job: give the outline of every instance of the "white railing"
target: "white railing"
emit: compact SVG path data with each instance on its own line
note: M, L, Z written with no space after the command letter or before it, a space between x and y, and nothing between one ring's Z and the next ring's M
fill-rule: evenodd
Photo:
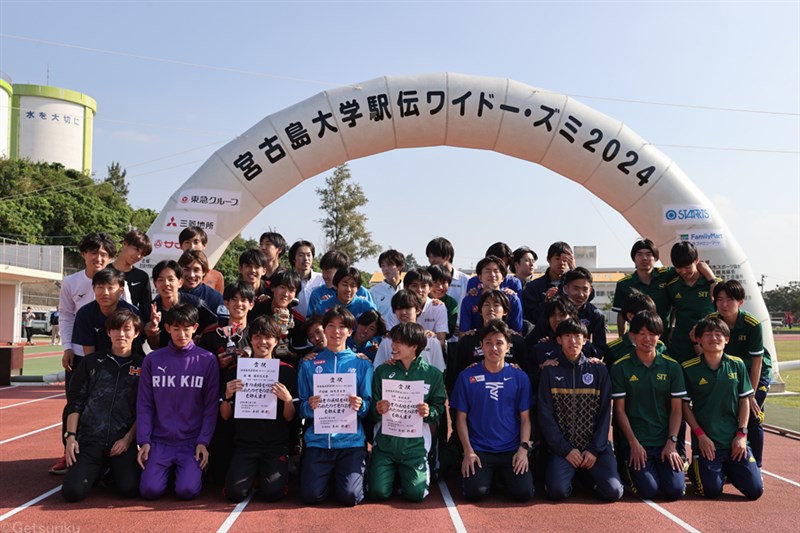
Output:
M63 246L39 245L33 245L7 239L0 237L0 264L57 273L62 273L63 263Z

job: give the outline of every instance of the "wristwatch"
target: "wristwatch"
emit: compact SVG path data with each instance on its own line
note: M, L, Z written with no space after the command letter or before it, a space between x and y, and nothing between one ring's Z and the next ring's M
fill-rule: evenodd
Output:
M676 444L678 443L678 439L677 435L670 435L669 437L670 441Z
M748 435L748 428L746 427L739 427L737 431L743 435L746 436Z
M530 442L529 441L525 441L520 443L520 447L526 451L529 456L531 455L532 450L532 446Z
M77 433L68 431L64 433L64 438L65 440L71 436L76 438L76 434Z

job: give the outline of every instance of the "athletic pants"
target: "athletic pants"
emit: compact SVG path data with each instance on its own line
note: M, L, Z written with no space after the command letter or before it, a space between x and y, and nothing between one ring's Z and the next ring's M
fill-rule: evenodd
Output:
M698 492L703 496L709 498L717 498L722 494L724 483L726 479L747 498L753 500L758 499L763 493L763 482L760 471L751 450L748 446L746 457L738 461L732 459L730 449L716 450L714 459L710 461L701 456L695 456L689 470L689 475Z
M475 466L475 474L462 478L462 487L464 495L469 501L479 501L490 492L494 472L497 471L500 475L508 493L515 501L524 502L530 500L534 494L534 487L531 469L521 474L514 473L512 462L516 450L502 453L476 452L481 462L481 467Z
M174 445L165 443L153 442L150 447L149 456L141 475L140 488L141 496L146 499L156 499L160 497L166 492L169 472L175 468L175 493L179 498L188 500L196 497L200 494L202 487L202 472L199 461L195 459L195 445L191 444Z
M367 472L367 485L370 498L380 501L389 499L393 491L396 476L398 477L401 494L405 499L416 502L421 501L427 496L430 482L430 474L427 456L424 446L416 446L418 453L405 454L387 452L377 446L373 447Z
M133 443L124 453L113 457L109 456L110 448L100 444L79 443L79 451L76 462L68 469L64 478L62 489L62 495L67 502L75 502L83 500L108 466L111 470L116 490L121 497L131 498L139 495L140 468L137 462L137 446Z
M253 489L254 482L257 478L259 482L258 494L266 500L272 502L281 500L287 494L288 472L288 460L285 452L250 450L235 448L227 473L225 486L228 499L235 503L241 502L249 496Z
M595 486L594 490L599 497L608 501L617 501L623 496L623 487L617 469L616 459L609 445L605 451L599 454L593 467L587 471ZM546 489L548 497L554 500L561 500L567 498L572 492L573 480L578 470L571 465L565 458L552 454L547 462L545 477Z
M751 411L748 423L748 437L749 445L756 460L757 466L761 469L762 465L764 438L764 432L762 422L759 418L754 416ZM763 411L765 402L769 389L769 380L763 379L756 385L755 398L761 410Z
M338 502L347 506L353 506L361 502L364 496L364 476L367 452L363 447L335 449L308 447L303 452L300 478L301 482L300 497L303 502L310 505L315 505L321 503L327 498L331 481L333 481L335 496Z
M685 494L685 475L682 467L677 471L672 468L669 462L661 459L662 447L645 447L647 459L644 467L637 471L627 463L630 459L630 449L626 449L623 456L625 461L624 470L627 483L633 492L638 496L644 499L653 499L660 491L669 500L674 501L679 499Z

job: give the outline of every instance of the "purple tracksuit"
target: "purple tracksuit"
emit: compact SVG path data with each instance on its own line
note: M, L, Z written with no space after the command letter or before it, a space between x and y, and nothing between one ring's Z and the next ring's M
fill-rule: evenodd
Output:
M168 346L154 351L145 358L141 370L137 402L137 442L140 446L150 443L150 453L141 477L140 494L147 499L159 498L166 490L168 472L175 466L175 490L178 497L188 499L196 497L202 488L201 476L202 472L195 457L195 449L198 444L209 446L215 427L219 402L219 370L216 356L190 342L186 348L177 349L170 340Z

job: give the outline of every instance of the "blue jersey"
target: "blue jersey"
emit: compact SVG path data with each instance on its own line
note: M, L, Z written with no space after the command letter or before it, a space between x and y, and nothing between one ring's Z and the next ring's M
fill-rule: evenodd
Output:
M323 285L313 290L309 298L308 307L306 312L306 316L309 317L313 315L321 315L325 312L320 313L319 307L321 303L331 298L336 297L337 292L335 287L328 287ZM360 297L366 300L372 304L374 309L374 304L372 296L369 291L363 287L359 287L356 293L356 297Z
M335 449L358 447L364 447L366 442L362 423L362 419L368 416L371 404L373 367L371 362L357 357L351 349L347 348L345 350L335 353L327 349L323 350L315 359L301 363L298 375L298 394L300 401L300 416L313 423L305 430L304 438L306 446L311 447ZM356 373L357 395L362 398L362 405L357 413L358 421L357 433L348 434L318 434L313 430L314 411L310 406L308 401L310 397L314 395L314 387L313 378L314 374L331 373L346 373L349 372Z
M492 373L486 370L482 363L464 370L458 377L450 403L451 407L467 414L467 421L470 443L475 451L494 453L502 453L516 450L520 444L520 413L530 409L531 401L531 387L529 378L523 371L506 363L500 372Z
M371 302L359 297L355 297L350 303L346 305L339 300L337 296L333 297L321 302L317 305L315 313L321 316L325 314L326 311L334 307L339 306L344 307L353 314L353 316L357 319L365 312L376 308Z

